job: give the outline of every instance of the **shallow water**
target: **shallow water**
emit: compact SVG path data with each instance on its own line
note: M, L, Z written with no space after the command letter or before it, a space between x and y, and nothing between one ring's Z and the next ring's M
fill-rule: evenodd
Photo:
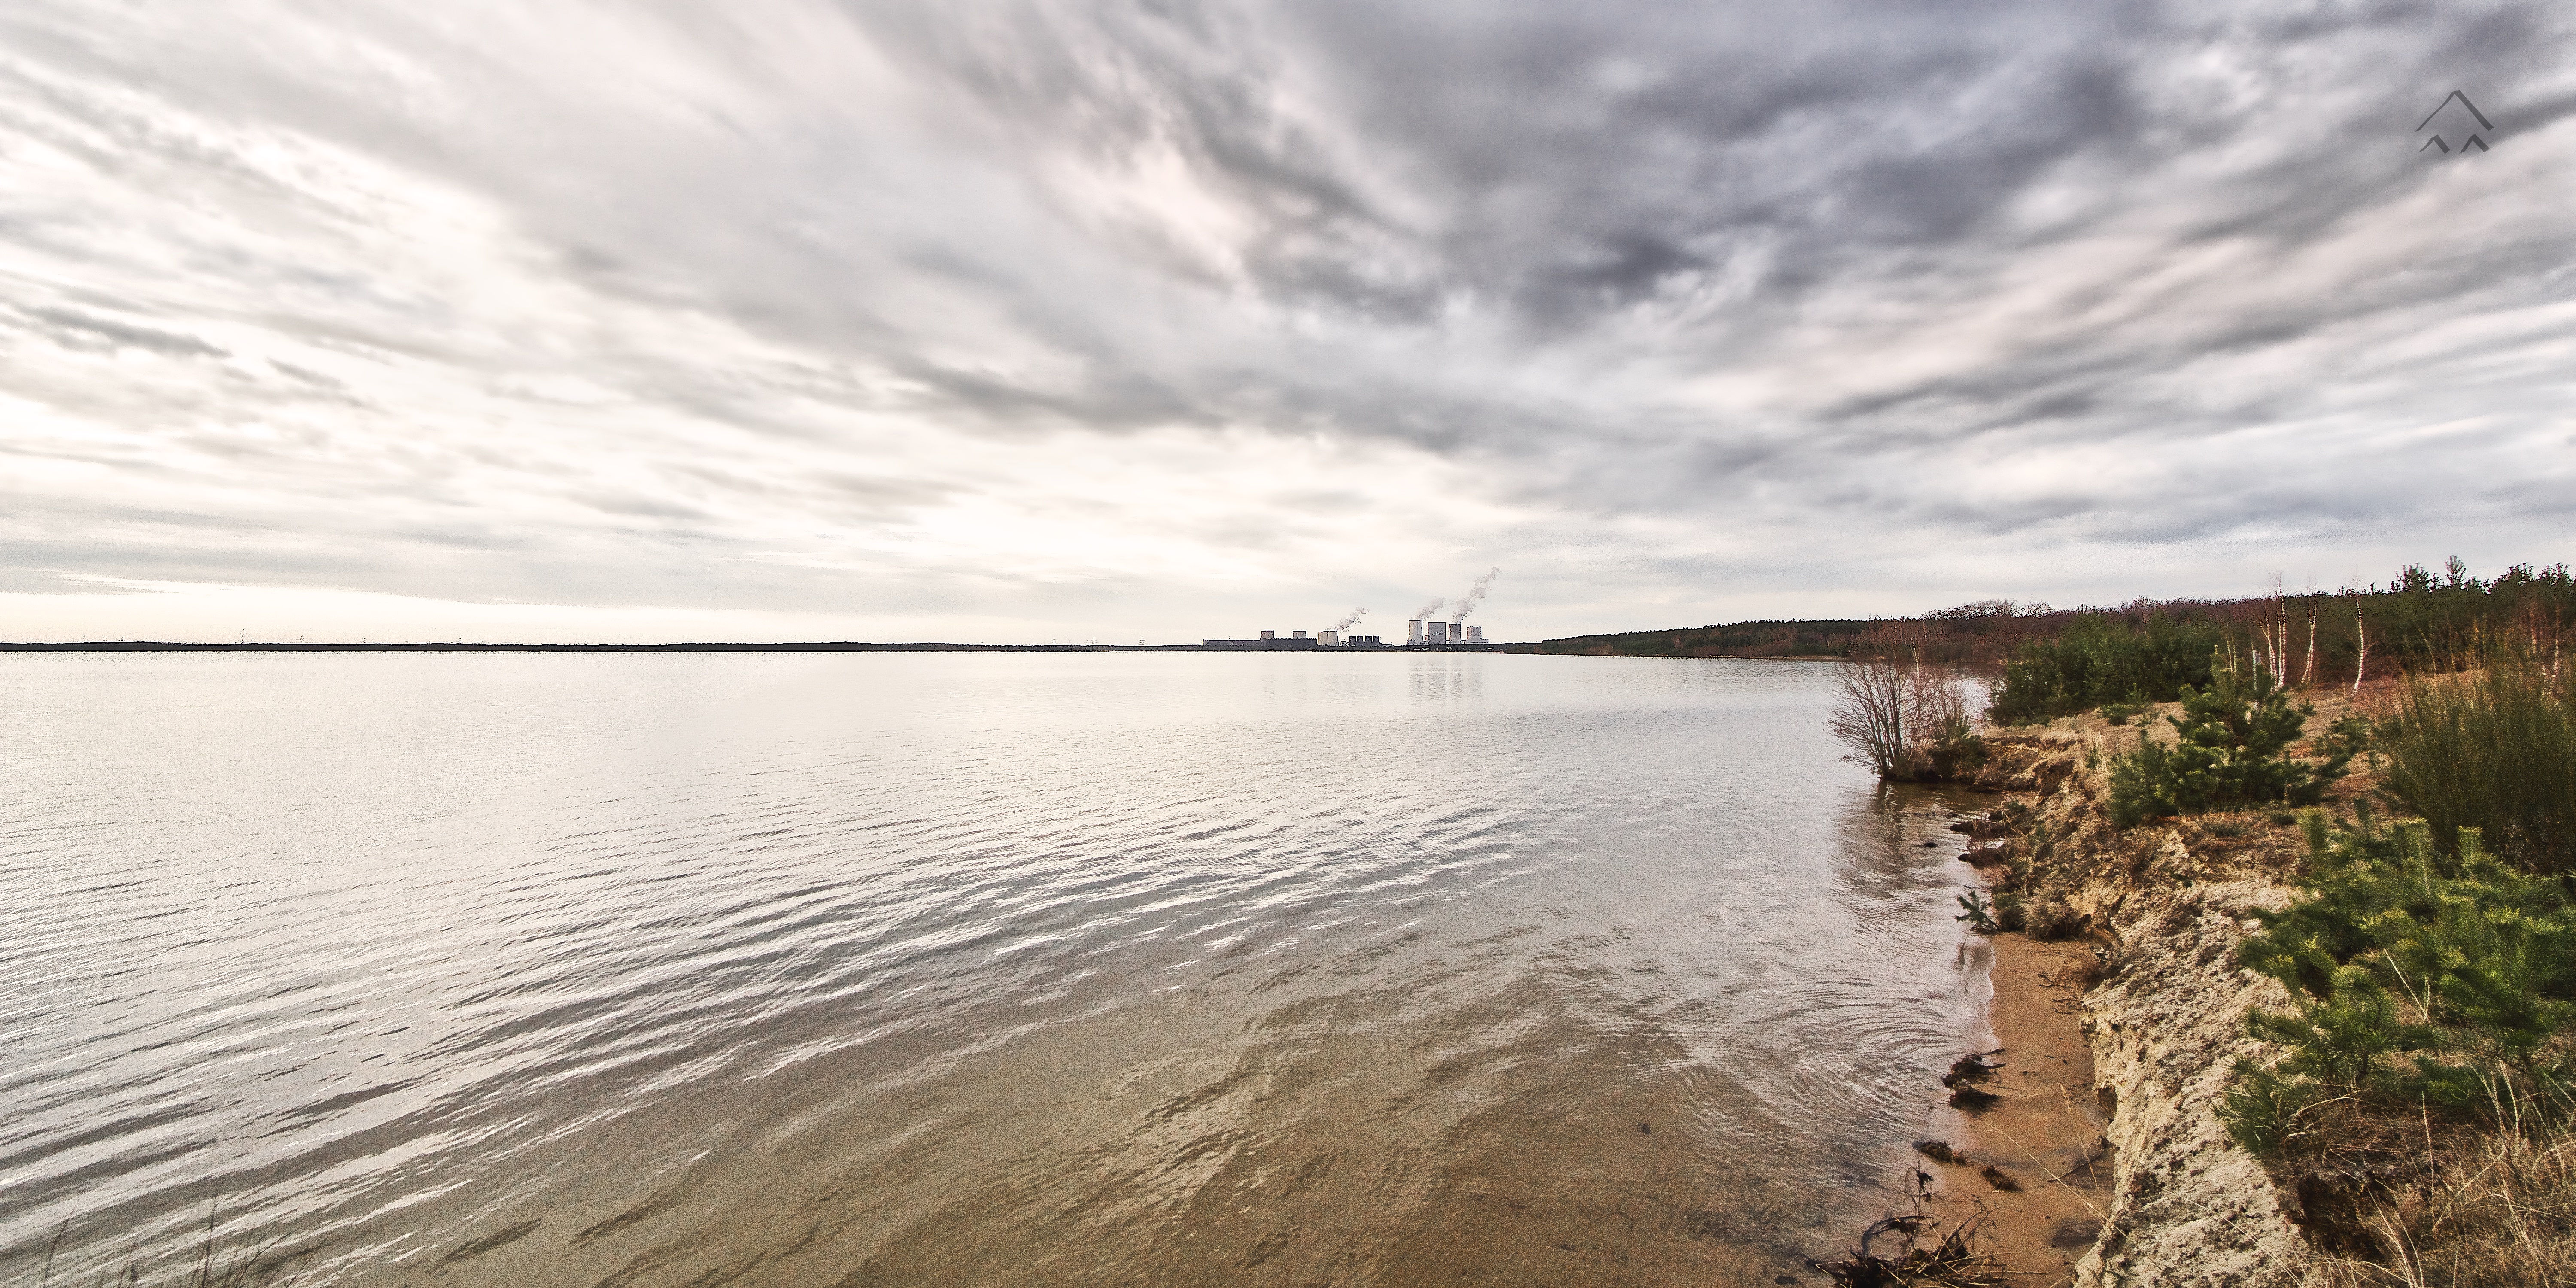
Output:
M56 1281L185 1255L213 1220L222 1247L313 1248L320 1277L361 1284L1770 1284L1884 1212L1946 1063L1978 1035L1950 897L1964 878L1937 799L1880 791L1822 736L1830 669L1798 663L1452 655L0 655L0 1282L33 1281L56 1233Z

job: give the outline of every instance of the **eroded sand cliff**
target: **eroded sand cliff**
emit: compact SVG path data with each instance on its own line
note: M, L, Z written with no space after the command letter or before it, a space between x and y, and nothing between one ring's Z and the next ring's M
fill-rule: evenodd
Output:
M2075 1265L2076 1284L2284 1288L2316 1282L2315 1259L2259 1161L2230 1141L2217 1116L2233 1056L2260 1052L2242 1020L2249 1006L2283 1007L2289 999L2277 983L2234 966L2234 953L2255 908L2280 908L2292 897L2287 829L2267 818L2213 819L2117 831L2104 816L2102 765L2139 735L2093 722L1994 737L1984 785L2010 794L1980 830L1994 840L1975 855L1998 877L2012 870L2036 930L2094 956L2074 1019L2089 1044L2097 1093L2108 1106L2108 1199L2097 1242Z

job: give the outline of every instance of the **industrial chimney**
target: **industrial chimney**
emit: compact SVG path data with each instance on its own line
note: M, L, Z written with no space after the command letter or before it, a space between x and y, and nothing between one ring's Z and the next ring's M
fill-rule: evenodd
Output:
M1483 643L1484 639L1481 625L1467 627L1466 643Z
M1425 642L1425 622L1419 618L1407 621L1407 643L1411 645L1419 645Z
M1448 643L1449 623L1432 619L1424 624L1425 635L1424 643L1435 646L1442 646Z

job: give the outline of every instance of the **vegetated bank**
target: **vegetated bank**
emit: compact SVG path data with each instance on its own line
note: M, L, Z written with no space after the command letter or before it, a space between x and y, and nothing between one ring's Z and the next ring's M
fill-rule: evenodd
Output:
M2179 683L2206 683L2209 648L2230 638L2249 643L2268 630L2311 682L2423 669L2478 652L2483 642L2513 634L2529 619L2567 616L2576 606L2576 586L2564 565L2512 567L2491 578L2477 577L2456 557L2438 571L2422 565L2403 566L2386 585L2230 599L2135 600L2124 606L2060 609L2044 604L1986 600L1911 618L1768 620L1574 636L1509 647L1510 652L1603 656L1842 658L1901 654L1928 662L2026 666L2025 699L2035 705L2005 713L2008 720L2044 719L2114 702L2171 700Z
M2576 663L2561 645L2576 620L2537 612L2503 635L2479 637L2410 677L2297 688L2305 632L2220 645L2206 684L2188 684L2175 702L2126 704L1981 732L1979 763L1958 777L2008 794L1974 829L1999 923L2065 947L2085 983L2079 1015L2110 1112L2112 1201L2079 1283L2237 1285L2506 1285L2576 1283L2576 859Z
M2110 815L2110 771L2151 732L2091 715L1985 734L1986 759L1970 780L2008 793L1973 833L1983 842L1965 857L1986 876L2000 928L2066 947L2083 990L2077 1020L2091 1049L2098 1093L2109 1109L2110 1200L2096 1244L2079 1266L2079 1283L2285 1286L2310 1282L2312 1258L2260 1159L2232 1143L2219 1117L2235 1056L2259 1053L2243 1018L2251 1009L2287 1003L2280 986L2239 973L2232 958L2252 911L2289 906L2296 873L2280 810L2231 811L2120 828Z

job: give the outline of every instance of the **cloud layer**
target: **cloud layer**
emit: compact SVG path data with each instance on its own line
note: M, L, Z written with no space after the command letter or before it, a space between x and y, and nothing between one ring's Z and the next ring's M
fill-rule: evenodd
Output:
M2535 5L1829 4L1798 9L1653 5L880 4L761 0L729 5L43 4L0 13L0 609L18 639L104 634L529 637L1193 638L1458 592L1488 564L1508 570L1484 616L1508 637L1790 613L1913 611L1998 595L2072 601L2382 577L2401 558L2564 559L2574 530L2576 16ZM2494 122L2490 152L2422 153L2416 123L2457 87Z

